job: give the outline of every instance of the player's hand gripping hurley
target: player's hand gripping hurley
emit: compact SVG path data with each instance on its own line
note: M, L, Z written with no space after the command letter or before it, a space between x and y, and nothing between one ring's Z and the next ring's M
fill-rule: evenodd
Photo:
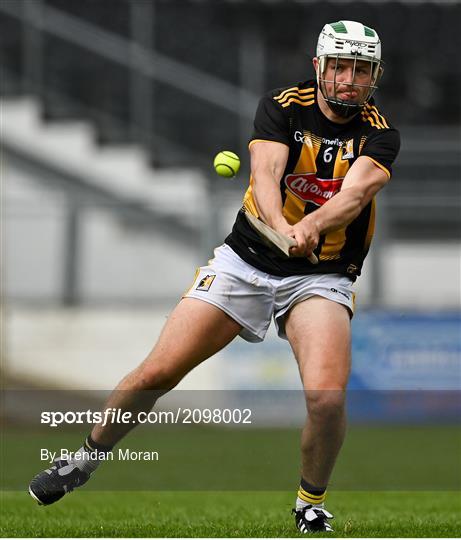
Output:
M264 242L281 256L286 257L290 257L290 248L298 245L295 239L280 233L273 229L262 221L245 210L245 215L249 224L259 235ZM313 264L318 264L318 258L313 252L306 258Z

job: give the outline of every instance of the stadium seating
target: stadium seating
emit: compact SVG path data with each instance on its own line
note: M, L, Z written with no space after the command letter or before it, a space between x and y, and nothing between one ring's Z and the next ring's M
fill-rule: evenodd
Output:
M340 17L366 19L367 23L380 29L386 67L378 102L403 131L405 152L397 168L398 190L411 197L415 185L430 198L436 192L455 190L459 179L459 155L456 150L457 124L460 114L461 75L457 69L460 38L457 26L461 16L459 3L403 3L387 2L354 4L310 2L279 2L158 0L149 4L149 17L142 18L142 12L135 13L136 1L114 0L109 3L92 0L42 0L42 5L56 13L70 16L77 36L82 22L90 24L90 39L81 44L69 40L65 32L33 32L34 26L21 20L27 3L5 0L0 11L0 42L2 71L1 95L34 94L42 98L44 119L89 119L94 123L99 143L140 143L150 155L152 163L158 167L199 165L199 160L221 148L233 148L246 157L245 145L251 129L251 115L242 115L240 104L226 108L190 92L183 84L181 66L186 66L238 88L243 87L257 96L269 89L311 76L310 59L314 51L315 35L333 11ZM173 83L156 76L153 64L153 79L141 73L134 76L129 66L96 50L93 45L105 40L109 45L117 39L129 40L133 34L138 44L179 63ZM394 222L396 231L421 232L420 213L410 214L404 209L404 220ZM456 209L441 213L436 233L456 234ZM36 44L41 67L32 67L26 48L31 42ZM246 66L245 57L251 54L262 57L261 65ZM144 91L146 111L136 98ZM29 17L39 17L39 0ZM427 145L428 138L435 142L434 150ZM258 50L248 46L250 38Z

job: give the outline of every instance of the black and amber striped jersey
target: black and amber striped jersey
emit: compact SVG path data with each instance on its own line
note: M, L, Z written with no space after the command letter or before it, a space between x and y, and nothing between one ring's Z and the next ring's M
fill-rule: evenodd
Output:
M400 144L399 133L380 112L371 100L360 113L345 124L338 124L330 120L321 112L317 102L317 85L315 81L307 81L285 88L271 91L261 99L256 114L250 145L257 141L276 141L289 146L288 161L280 182L280 188L284 215L289 224L294 224L326 202L340 190L344 178L352 165L359 156L367 156L390 177L392 164L398 153ZM250 183L232 231L225 241L241 258L258 269L273 275L284 276L317 273L341 273L349 276L354 280L359 275L373 235L375 218L375 200L371 201L354 221L342 228L321 236L315 252L320 262L316 266L303 257L282 258L268 248L249 225L244 215L244 210L259 216L252 189L253 180L250 175Z

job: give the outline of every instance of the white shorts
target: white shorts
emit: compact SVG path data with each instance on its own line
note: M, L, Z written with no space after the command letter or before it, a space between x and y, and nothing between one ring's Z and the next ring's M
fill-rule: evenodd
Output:
M215 256L208 265L198 268L192 286L183 296L200 299L218 307L239 323L243 327L240 336L250 342L262 342L264 338L273 316L278 334L281 338L287 339L285 331L285 316L292 306L313 296L321 296L346 306L352 318L355 296L352 290L352 281L346 276L339 274L317 274L283 277L270 275L255 268L244 261L227 245L223 244L214 250Z

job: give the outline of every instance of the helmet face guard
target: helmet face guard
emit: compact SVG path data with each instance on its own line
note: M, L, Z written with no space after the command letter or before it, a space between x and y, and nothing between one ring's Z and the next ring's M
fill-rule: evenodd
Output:
M383 72L383 62L380 60L352 55L347 55L337 54L324 55L319 58L319 65L317 75L317 82L324 99L335 114L345 118L350 117L360 112L365 105L370 99L378 87L377 84ZM352 67L351 82L337 82L338 64L341 59L351 60L353 63ZM364 84L356 82L357 61L369 63L369 84ZM365 92L360 91L361 97L358 101L354 100L345 100L338 97L338 86L348 86L350 91L357 90L366 89ZM334 71L333 78L325 78L325 73L330 60L334 61ZM328 92L327 84L331 90Z
M317 75L317 83L323 97L332 111L339 116L346 118L353 116L362 110L377 88L377 84L383 72L383 63L381 59L381 43L375 30L355 21L338 21L340 22L326 24L320 34L317 45L317 56L318 60ZM347 82L338 81L338 69L341 60L346 60L350 66L352 62L352 73ZM347 99L340 99L338 89L346 86L349 87L349 91L357 91L359 95L359 100ZM368 80L357 76L357 68L360 61L360 69L364 64L368 66ZM326 75L327 69L334 62L333 76L330 69Z

